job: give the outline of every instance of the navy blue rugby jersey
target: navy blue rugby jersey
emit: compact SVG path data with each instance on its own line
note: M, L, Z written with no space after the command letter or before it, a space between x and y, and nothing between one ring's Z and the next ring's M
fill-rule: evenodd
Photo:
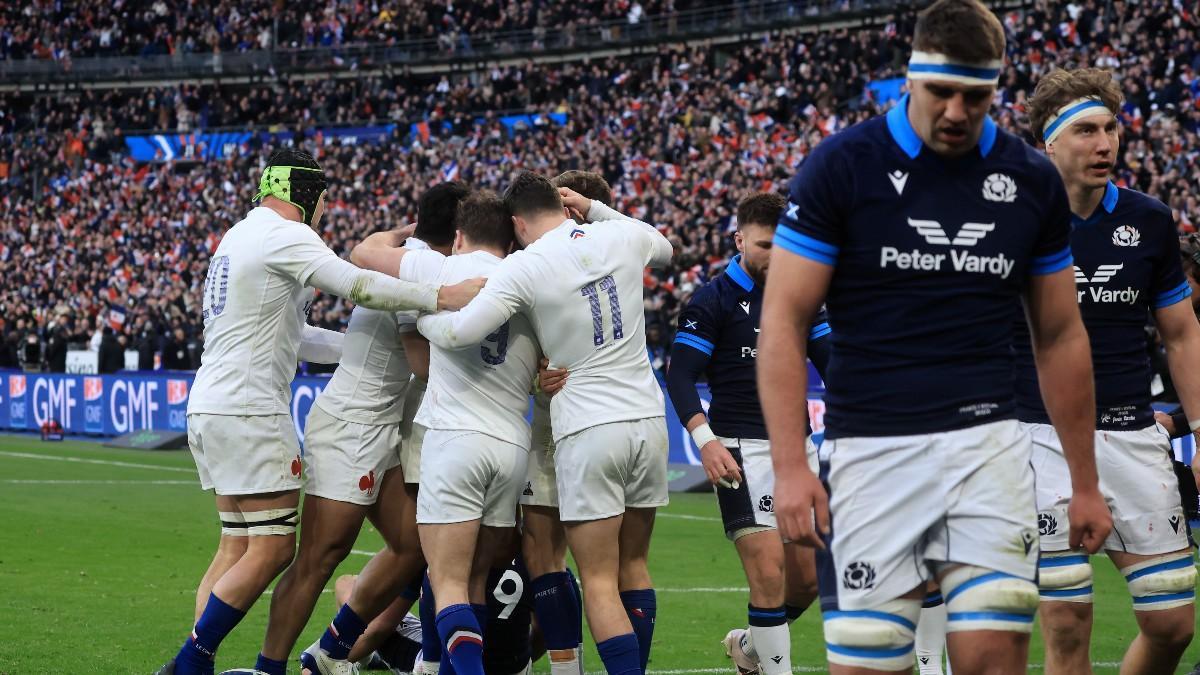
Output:
M1060 177L1049 160L987 118L977 148L958 158L945 158L925 147L907 119L907 96L890 113L856 125L825 140L812 153L790 185L790 203L776 231L775 246L835 268L825 304L834 328L827 386L826 438L907 435L951 430L1011 418L1015 411L1012 309L1030 275L1047 275L1068 268L1072 262L1069 246L1069 203Z
M1119 189L1110 182L1096 211L1086 220L1072 214L1071 246L1074 259L1077 296L1091 345L1097 406L1097 428L1107 430L1140 429L1154 424L1150 387L1152 377L1145 327L1152 311L1184 301L1192 295L1181 266L1175 222L1168 207L1152 197L1133 190ZM1019 420L1034 423L1051 423L1041 398L1028 328L1023 313L1018 318L1015 347L1017 354L1017 400Z
M702 372L709 384L711 401L708 413L710 426L716 435L729 438L767 439L767 435L757 388L756 374L757 344L764 289L740 266L740 254L730 262L723 273L696 291L680 316L667 379L668 393L679 419L685 423L693 415L703 411L695 386ZM822 378L827 360L827 338L831 331L822 311L811 325L809 337L809 357Z

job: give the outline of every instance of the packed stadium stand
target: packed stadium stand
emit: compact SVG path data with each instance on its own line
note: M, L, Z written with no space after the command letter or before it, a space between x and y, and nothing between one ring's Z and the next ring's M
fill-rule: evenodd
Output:
M757 189L781 190L812 147L826 135L878 113L897 98L914 14L875 3L820 3L828 13L812 16L816 3L584 2L609 39L598 46L636 45L625 53L593 46L550 59L460 60L443 68L351 70L345 59L324 77L273 62L272 75L127 78L114 85L81 87L68 78L97 58L292 49L335 56L339 46L377 47L453 35L441 50L483 49L501 31L574 31L562 18L564 3L316 3L311 10L275 12L274 2L158 2L15 3L0 11L0 73L48 62L57 70L49 85L0 76L0 182L5 222L0 243L0 365L62 370L67 343L86 343L101 352L101 370L120 368L119 352L138 350L140 367L194 368L202 346L199 300L208 254L248 207L248 193L270 148L285 136L310 149L326 166L333 183L322 235L341 256L366 234L412 221L418 192L445 178L499 190L520 167L552 174L569 169L599 170L612 183L618 208L660 226L683 246L673 268L646 278L649 347L662 367L678 311L694 289L724 267L732 253L732 216L738 197ZM1010 52L993 112L1004 127L1024 132L1024 100L1050 66L1117 67L1125 93L1123 144L1114 179L1166 201L1184 232L1199 225L1200 17L1188 6L1152 0L1139 3L1040 2L1004 10ZM731 33L710 25L706 39L618 29L705 10L755 17ZM327 296L317 303L310 321L325 328L344 328L351 306ZM149 156L134 151L134 139L172 138ZM208 148L216 131L237 137L232 149ZM347 129L373 129L370 140L337 134Z

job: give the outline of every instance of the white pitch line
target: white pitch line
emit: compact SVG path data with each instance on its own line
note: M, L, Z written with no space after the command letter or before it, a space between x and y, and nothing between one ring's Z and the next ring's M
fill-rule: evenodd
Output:
M0 483L5 484L40 485L186 485L195 486L199 483L194 480L77 480L33 479L0 479Z
M665 513L661 512L657 513L657 517L709 522L720 522L721 518L699 516L684 514ZM697 672L695 671L687 671L690 672Z
M373 557L377 552L356 549L352 549L349 553L362 556Z
M130 468L148 469L195 474L195 469L188 468L165 466L127 462L66 456L59 456L7 451L0 451L0 456L5 456L18 458L48 460L114 466Z

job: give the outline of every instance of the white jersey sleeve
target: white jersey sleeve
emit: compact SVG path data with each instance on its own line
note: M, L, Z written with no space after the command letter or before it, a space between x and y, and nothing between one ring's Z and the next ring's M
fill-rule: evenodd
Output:
M407 252L401 260L398 276L401 280L417 283L432 284L438 283L445 262L447 257L436 251L429 249L415 250Z
M399 330L403 333L414 332L417 330L416 324L421 312L413 311L399 312L396 317L399 326ZM409 251L401 260L401 268L403 268L403 261L409 257L412 251L429 251L438 253L430 248L427 243L415 237L410 237L405 242L403 247ZM405 278L400 276L401 270L397 270L396 275L399 278ZM412 277L404 280L413 281Z
M344 338L342 333L310 325L304 325L301 336L298 358L303 361L324 364L336 364L341 357Z
M506 258L497 266L480 293L469 303L459 311L420 317L418 329L430 342L444 349L463 349L478 344L489 334L496 330L516 312L531 310L539 274L537 260L519 251Z
M333 417L355 423L377 425L399 423L402 415L405 390L411 374L406 355L400 340L395 314L356 306L352 313L342 347L342 355L337 369L316 400L316 405Z
M669 240L651 225L623 214L597 200L593 200L587 215L590 222L608 222L613 227L619 227L627 230L633 239L646 248L646 258L645 265L654 268L661 268L669 264L674 252L673 247Z

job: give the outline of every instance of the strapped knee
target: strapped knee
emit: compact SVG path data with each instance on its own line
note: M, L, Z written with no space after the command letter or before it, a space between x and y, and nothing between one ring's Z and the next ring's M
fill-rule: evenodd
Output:
M827 645L827 660L832 664L889 671L911 669L914 663L914 636L922 602L917 599L895 599L872 610L849 610L829 611L824 613L824 632Z
M1066 551L1066 552L1043 553L1038 563L1039 581L1039 594L1042 601L1089 603L1093 602L1093 571L1086 553Z
M1184 552L1160 556L1120 569L1121 574L1125 576L1133 601L1134 611L1149 611L1169 609L1193 603L1195 595L1196 571L1190 552Z
M227 512L219 511L219 517L221 524L221 532L223 536L243 537L248 536L247 527L244 515L239 512Z
M244 526L249 536L285 535L292 535L296 532L299 516L296 508L283 508L281 509L271 509L253 512L244 512L240 514L244 519Z
M1037 585L1030 581L1004 573L969 565L957 567L945 575L940 582L947 608L947 631L997 630L1026 633L1031 633L1039 598Z

